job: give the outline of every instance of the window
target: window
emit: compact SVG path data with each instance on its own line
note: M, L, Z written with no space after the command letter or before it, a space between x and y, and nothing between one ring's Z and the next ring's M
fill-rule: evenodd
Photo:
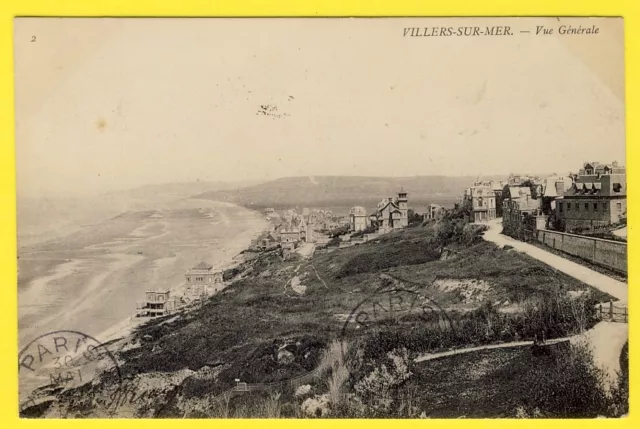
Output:
M580 207L580 203L576 203L575 206L576 211L579 211Z
M608 209L607 204L608 203L604 202L602 204L604 212L605 211Z
M561 212L562 214L563 210L563 204L559 202L558 205L559 212Z
M584 204L585 208L585 211L588 211L589 207L589 204L587 203Z
M187 277L187 281L190 282L191 282L191 277Z
M594 201L593 206L594 211L597 211L598 209L598 204L599 203L595 202Z
M571 211L571 203L567 203L567 211Z
M614 183L613 186L613 191L616 192L620 192L621 190L621 184L619 183Z
M622 204L620 203L616 203L616 207L618 210L622 210Z

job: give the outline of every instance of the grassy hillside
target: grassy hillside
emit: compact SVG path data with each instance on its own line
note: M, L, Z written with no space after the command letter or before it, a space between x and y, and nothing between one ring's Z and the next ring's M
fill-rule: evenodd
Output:
M232 385L235 377L251 382L271 382L301 374L315 367L321 350L327 343L341 335L346 317L363 301L384 284L383 272L394 277L426 285L423 291L452 314L466 314L488 302L506 302L524 307L529 302L551 298L568 291L592 291L596 300L607 300L607 296L520 253L499 249L492 244L480 241L468 248L461 248L457 258L439 261L437 249L442 244L423 227L390 234L378 243L370 243L315 256L311 261L290 260L284 261L274 254L265 254L245 266L246 276L187 316L165 323L155 321L140 329L137 334L143 345L126 353L124 371L132 374L153 371L173 371L187 368L195 370L218 361L228 365L219 376L220 384L209 389L222 390ZM405 340L420 352L453 346L460 342L478 343L512 339L517 330L526 325L525 320L513 324L513 332L485 338L465 338L444 337L435 342L425 337L425 328L416 325L415 315L407 314L404 320L396 320ZM447 290L432 285L436 278L489 280L492 287L474 300L457 290ZM273 360L274 347L287 343L297 344L290 349L297 359L284 367ZM307 288L304 294L294 293L289 282L296 273ZM548 337L564 335L563 326L556 326L556 332L549 332ZM520 338L533 337L533 333L523 328L519 331ZM348 336L360 336L360 332L349 330Z
M316 176L314 177L298 177L284 178L235 190L221 190L202 193L195 197L230 202L257 209L272 207L277 209L295 207L325 207L339 210L343 212L355 205L362 205L371 211L382 198L396 196L401 187L407 191L411 207L421 207L432 202L451 206L460 196L465 188L474 182L478 177L419 176L398 178L343 176Z
M452 230L443 222L390 233L377 241L315 255L311 260L293 259L283 261L276 252L266 252L243 264L241 278L191 312L154 320L139 328L120 355L122 375L127 379L188 372L182 379L146 397L147 405L138 409L139 415L173 417L189 412L204 416L216 415L214 397L234 386L236 378L248 383L271 383L289 380L321 366L338 338L348 345L342 366L329 364L331 381L323 380L309 381L315 398L341 391L357 393L370 377L374 368L398 350L407 350L408 356L468 346L531 339L535 336L561 337L593 324L592 301L606 301L610 297L523 254L482 241L477 228L469 225ZM454 396L424 409L435 416L478 415L480 408L470 403L457 412ZM78 411L90 409L92 391L102 387L88 385L80 396L69 393L68 399ZM425 307L407 307L407 296L421 294L441 312L424 312ZM578 321L569 291L585 294L584 320ZM301 410L300 404L289 389L278 401L287 406L291 417ZM417 370L406 380L419 388L428 374ZM443 245L454 251L446 260L439 256ZM510 413L516 404L510 402L505 409L494 410L497 414ZM376 415L392 416L395 411L374 410ZM470 394L483 385L476 383L468 387ZM485 401L500 399L487 392ZM510 377L528 376L508 370ZM366 319L353 315L366 310ZM339 373L344 375L338 383L335 379ZM427 396L419 401L434 402ZM400 392L395 385L389 392ZM524 364L515 369L523 373ZM390 380L403 381L394 375Z

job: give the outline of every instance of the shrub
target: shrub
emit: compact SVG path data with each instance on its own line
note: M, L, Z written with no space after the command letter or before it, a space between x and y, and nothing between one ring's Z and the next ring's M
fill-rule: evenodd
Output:
M604 389L605 373L594 364L592 351L586 342L579 342L571 345L567 353L560 353L554 356L555 362L550 372L547 366L544 373L538 373L537 366L532 366L530 371L536 373L527 378L530 384L529 389L530 393L525 403L520 407L521 413L527 416L556 417L585 417L612 416L612 399L608 397Z
M414 356L405 348L396 348L381 355L384 351L384 347L371 342L365 346L363 353L357 353L353 363L355 376L353 387L357 400L364 405L364 411L366 416L385 416L399 409L399 402L401 402L400 387L411 376L414 363Z

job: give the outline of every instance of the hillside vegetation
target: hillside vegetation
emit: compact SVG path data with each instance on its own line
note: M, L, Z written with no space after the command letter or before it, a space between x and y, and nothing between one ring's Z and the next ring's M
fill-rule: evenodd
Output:
M441 221L387 234L376 241L315 255L311 260L294 258L283 261L276 251L266 252L241 265L234 283L190 312L151 321L137 330L119 353L120 369L126 380L156 379L160 374L173 374L163 388L153 390L137 408L137 416L176 416L191 412L193 416L272 415L277 412L291 416L379 416L418 417L406 406L404 380L414 387L423 378L411 362L418 354L469 346L541 338L563 337L590 327L596 322L593 303L610 297L523 254L499 248L481 239L482 228L464 224L460 219L448 218ZM218 396L235 385L237 379L249 383L284 382L323 367L321 379L309 380L305 396L300 398L289 388L250 394L221 403ZM82 394L70 393L61 400L70 404L66 410L81 414L91 408L93 399L106 384L85 386ZM514 415L517 403L490 395L494 401L501 401L493 415ZM457 416L450 404L423 408L438 416ZM420 295L427 300L419 308L407 308L407 297ZM254 414L246 407L262 404Z

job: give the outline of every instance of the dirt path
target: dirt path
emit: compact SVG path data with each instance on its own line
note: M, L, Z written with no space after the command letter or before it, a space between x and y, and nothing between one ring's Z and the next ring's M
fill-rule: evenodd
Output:
M618 375L621 369L620 364L620 357L624 346L628 339L628 324L624 323L608 322L604 321L597 324L591 329L585 333L583 338L587 341L592 350L595 364L600 368L605 371L607 378L605 387L608 388L617 381ZM571 339L572 343L579 340L580 337L575 337Z
M520 341L514 342L496 344L492 344L481 346L467 348L463 348L440 352L434 353L429 353L421 355L415 359L415 363L446 357L478 351L503 348L510 348L528 346L533 345L534 341ZM545 344L553 344L568 341L573 337L564 337L546 341Z
M619 281L564 258L551 253L537 247L501 234L502 230L501 220L503 219L499 218L488 222L489 230L484 233L483 238L496 244L501 247L508 245L550 266L614 297L622 303L627 303L628 295L628 288L627 284Z
M489 230L484 233L484 238L500 246L509 245L517 250L525 253L534 258L591 286L609 294L618 299L620 303L627 305L628 293L628 288L627 284L614 279L544 250L501 234L502 230L501 218L488 222ZM617 374L620 370L620 356L623 348L628 339L628 323L602 322L597 324L582 336L572 337L572 343L582 338L586 340L592 349L596 365L605 371L610 383L617 381Z
M613 231L613 234L619 237L625 238L626 240L627 236L627 228L626 226L624 227Z

